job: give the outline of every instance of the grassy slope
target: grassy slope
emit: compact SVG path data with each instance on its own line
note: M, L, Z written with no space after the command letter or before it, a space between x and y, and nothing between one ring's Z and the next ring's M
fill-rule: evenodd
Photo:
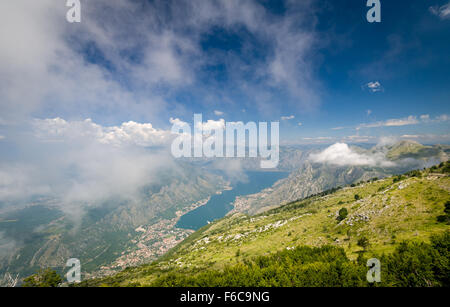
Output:
M204 268L220 270L226 266L259 256L266 255L289 248L302 245L314 246L331 245L342 247L350 259L355 259L361 249L356 243L361 236L367 236L371 244L367 254L390 253L403 240L427 242L432 234L442 233L450 227L446 224L437 222L435 218L443 213L445 201L450 200L450 176L439 173L433 173L427 170L418 177L409 177L397 182L394 177L363 184L355 187L347 187L329 195L302 200L255 216L249 216L238 214L222 219L199 230L157 262L139 267L131 268L109 278L89 281L84 285L131 285L135 283L147 285L160 276L172 271L194 274ZM347 208L349 213L347 218L339 223L336 219L337 212L343 207ZM354 195L359 195L362 199L356 200Z

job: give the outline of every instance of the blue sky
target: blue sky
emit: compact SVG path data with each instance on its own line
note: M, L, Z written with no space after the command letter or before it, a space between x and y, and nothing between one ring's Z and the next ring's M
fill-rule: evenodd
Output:
M66 7L47 0L36 4L25 1L1 3L9 31L2 31L0 60L3 68L0 72L3 81L0 108L0 134L5 141L16 127L9 123L30 122L36 119L60 118L69 122L90 119L102 127L117 127L125 122L150 123L154 129L170 130L170 117L192 122L193 113L202 113L204 119L235 121L281 121L281 142L288 143L378 142L381 137L414 139L426 143L449 143L450 85L450 6L448 0L381 1L382 23L368 23L366 19L366 0L328 1L317 0L297 1L122 1L82 1L82 23L69 24L65 19Z

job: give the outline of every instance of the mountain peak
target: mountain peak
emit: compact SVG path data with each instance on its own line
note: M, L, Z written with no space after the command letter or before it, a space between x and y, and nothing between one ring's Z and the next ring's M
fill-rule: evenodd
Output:
M387 155L388 158L393 160L408 156L415 155L413 156L419 155L420 157L420 152L427 148L423 145L415 141L409 140L404 140L399 142L398 142L387 148L389 148Z

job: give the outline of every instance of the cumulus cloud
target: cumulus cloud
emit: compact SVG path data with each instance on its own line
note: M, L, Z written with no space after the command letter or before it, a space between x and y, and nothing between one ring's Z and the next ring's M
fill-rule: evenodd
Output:
M225 129L225 121L224 119L221 119L217 120L208 120L205 122L199 124L199 128L200 128L204 131L209 131L219 129Z
M314 162L319 163L327 163L340 166L352 165L353 166L383 166L385 167L394 166L394 163L386 160L384 154L380 153L372 154L368 154L358 153L351 149L347 144L343 143L337 143L330 146L324 150L322 152L310 155L310 159Z
M216 116L220 116L224 115L224 112L217 110L215 110L214 113Z
M34 119L34 123L35 132L38 137L45 140L63 140L83 138L87 138L94 139L103 144L108 144L118 146L129 144L129 145L146 146L160 146L167 145L174 138L170 131L156 129L149 123L142 124L131 121L123 123L119 126L104 127L95 123L90 119L82 121L69 121L59 118L53 119Z
M450 2L446 4L441 6L439 6L437 5L429 7L429 11L434 15L438 16L441 19L450 19Z

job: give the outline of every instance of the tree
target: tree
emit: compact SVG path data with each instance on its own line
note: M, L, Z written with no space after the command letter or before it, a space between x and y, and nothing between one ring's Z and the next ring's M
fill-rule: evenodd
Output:
M365 252L367 248L370 245L369 240L367 237L363 236L362 237L358 239L357 244L358 246L362 247Z
M341 208L339 211L339 214L337 218L338 221L341 221L345 219L348 215L348 210L344 207L345 208Z
M357 194L355 194L354 198L356 199L354 200L359 200L360 198L361 197Z
M22 285L24 287L57 287L62 281L62 279L58 273L50 268L46 268L48 269L40 269L37 273L30 276L24 279L24 281Z

